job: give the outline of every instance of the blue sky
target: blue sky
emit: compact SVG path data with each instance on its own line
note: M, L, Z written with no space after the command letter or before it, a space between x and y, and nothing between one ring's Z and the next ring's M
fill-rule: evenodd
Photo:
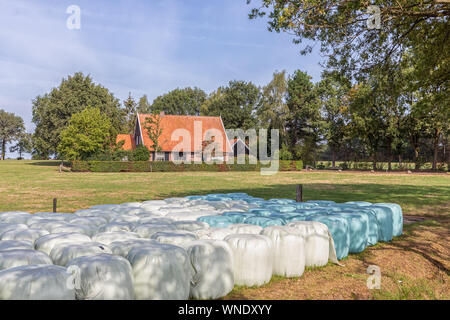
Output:
M231 80L251 81L257 85L263 85L270 81L274 70L286 70L290 73L297 69L307 71L315 81L319 80L321 71L319 64L321 57L317 52L304 57L299 54L300 46L292 44L292 36L268 32L265 19L249 20L248 13L251 7L243 0L82 0L0 0L0 108L16 113L24 119L28 131L32 131L31 114L32 99L49 91L60 83L61 79L78 71L91 75L95 81L105 86L121 100L125 99L130 91L136 99L145 93L152 99L177 87L197 86L209 92ZM65 26L69 15L65 12L69 5L78 5L81 10L81 30L70 30Z

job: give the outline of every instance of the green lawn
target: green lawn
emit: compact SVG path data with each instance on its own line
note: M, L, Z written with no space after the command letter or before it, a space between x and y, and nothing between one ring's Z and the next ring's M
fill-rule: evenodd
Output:
M362 200L374 202L395 202L402 206L405 214L436 216L450 212L450 174L406 174L400 173L390 174L363 172L331 172L327 171L301 172L281 172L272 176L263 176L256 172L200 172L166 173L58 173L58 161L25 161L9 160L0 162L0 211L19 210L34 212L52 210L52 198L58 198L58 210L62 212L70 212L98 204L128 202L207 193L246 192L253 196L267 198L295 198L296 184L304 184L304 199L324 199L339 202Z
M257 288L236 287L225 299L450 299L449 289L450 249L448 245L450 201L450 174L422 174L318 171L310 172L281 172L272 176L262 176L257 172L193 172L171 173L58 173L58 161L0 161L0 211L15 210L34 212L52 210L52 198L58 198L58 212L68 212L98 204L129 202L206 193L245 192L253 196L267 198L295 198L296 184L304 184L304 199L323 199L341 202L355 200L364 200L374 202L395 202L401 205L405 215L428 216L425 221L405 226L405 234L389 243L380 243L357 255L351 255L342 261L345 267L330 264L326 267L307 270L302 277L289 279L275 276L268 285ZM374 264L380 266L382 274L382 290L368 290L366 286L366 266Z

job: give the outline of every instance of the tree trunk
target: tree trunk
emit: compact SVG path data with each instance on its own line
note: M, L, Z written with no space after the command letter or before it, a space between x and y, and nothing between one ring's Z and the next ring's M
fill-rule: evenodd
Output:
M433 146L434 148L433 159L432 170L435 171L437 170L438 151L438 149L440 133L438 129L436 129L435 132L434 138L434 142Z
M372 158L373 156L373 162L372 160L373 166L373 170L376 171L377 159L376 152L374 152Z
M415 167L415 171L419 171L420 167L419 160L419 149L416 145L414 148L414 157Z
M392 171L392 158L393 158L392 154L392 150L390 149L388 149L388 171Z
M2 139L2 150L1 159L4 160L5 160L6 146L6 140L4 139Z
M332 153L332 165L333 169L335 168L336 156L336 152L333 148Z

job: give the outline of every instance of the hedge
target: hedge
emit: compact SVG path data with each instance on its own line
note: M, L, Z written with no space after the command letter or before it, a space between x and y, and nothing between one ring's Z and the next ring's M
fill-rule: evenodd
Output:
M254 164L208 164L204 163L200 164L180 164L178 165L172 162L135 161L137 162L125 161L72 161L72 172L172 172L195 171L223 172L228 171L260 171L261 168L268 167L268 165ZM279 171L300 171L303 167L303 161L280 161Z

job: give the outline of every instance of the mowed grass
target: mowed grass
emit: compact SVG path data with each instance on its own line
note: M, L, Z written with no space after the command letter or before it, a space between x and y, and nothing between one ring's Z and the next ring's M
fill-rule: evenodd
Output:
M210 193L245 192L255 197L270 198L295 198L296 184L303 184L304 200L333 200L337 202L353 201L392 202L401 204L405 216L425 216L424 221L405 226L405 234L389 243L381 243L367 249L361 254L351 255L343 260L344 267L330 264L320 268L308 268L302 277L289 279L275 275L269 284L258 288L236 287L225 299L449 299L450 237L449 225L450 201L450 174L423 174L315 171L311 172L281 172L272 176L263 176L258 172L232 172L136 173L58 173L58 161L24 161L8 160L0 162L0 211L18 210L31 212L52 211L52 198L58 198L58 212L70 212L98 204L129 202ZM382 279L381 290L368 290L366 283L367 277L366 270L369 265L378 265L381 269Z
M387 174L383 173L318 171L308 172L280 172L275 175L263 176L258 172L216 172L138 173L73 173L69 172L59 173L57 161L27 161L8 160L0 162L0 211L19 210L35 212L52 210L52 198L58 198L58 212L69 212L99 204L128 202L211 193L244 192L256 197L269 198L288 198L295 199L297 184L303 184L304 200L321 199L339 202L364 200L374 202L391 202L400 203L406 215L441 216L450 211L450 174Z

